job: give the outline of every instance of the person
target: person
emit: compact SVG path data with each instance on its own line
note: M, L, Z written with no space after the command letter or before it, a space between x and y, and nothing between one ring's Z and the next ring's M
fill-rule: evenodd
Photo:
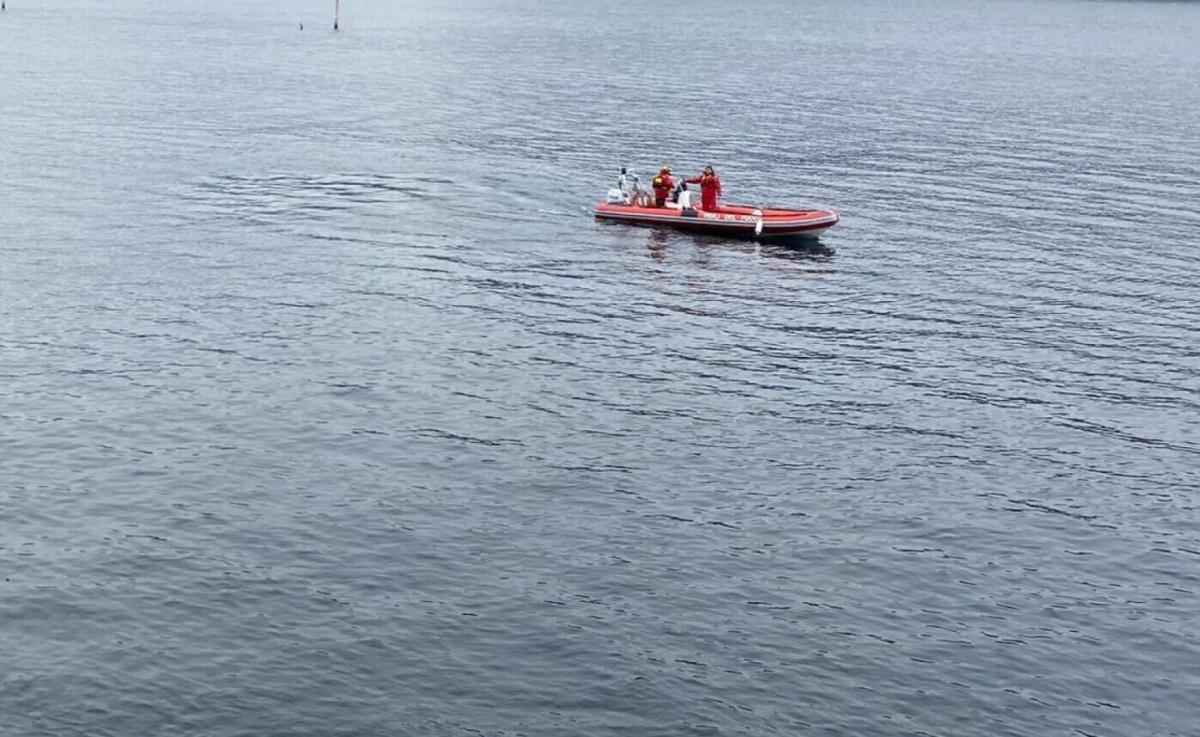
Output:
M657 207L664 207L671 192L675 185L674 179L670 176L671 172L671 167L667 166L663 166L660 170L659 174L655 177L652 182L655 198L655 203Z
M686 182L701 185L701 209L707 212L717 212L719 208L718 199L722 194L721 183L712 166L708 164L700 175L687 179Z
M620 174L618 181L618 190L620 191L621 199L624 204L630 204L633 200L636 193L637 185L637 178L635 174L628 172L626 167L621 167Z
M693 192L688 189L686 182L680 182L678 186L680 190L676 197L676 205L680 210L685 211L694 210L695 206L693 203Z

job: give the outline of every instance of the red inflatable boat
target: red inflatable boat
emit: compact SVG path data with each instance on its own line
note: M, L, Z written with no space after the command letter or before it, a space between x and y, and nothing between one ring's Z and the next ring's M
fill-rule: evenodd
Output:
M698 209L667 206L660 207L614 202L596 204L595 215L598 219L621 221L641 225L671 227L720 234L740 235L762 238L779 238L816 237L838 223L840 217L831 210L807 210L761 209L745 205L722 205L715 211L711 212Z

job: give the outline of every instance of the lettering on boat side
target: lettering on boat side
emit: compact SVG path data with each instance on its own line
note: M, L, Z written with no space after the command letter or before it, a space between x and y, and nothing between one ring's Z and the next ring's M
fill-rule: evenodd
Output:
M709 213L700 213L699 216L709 220L714 220L728 222L732 222L755 223L757 218L747 215Z

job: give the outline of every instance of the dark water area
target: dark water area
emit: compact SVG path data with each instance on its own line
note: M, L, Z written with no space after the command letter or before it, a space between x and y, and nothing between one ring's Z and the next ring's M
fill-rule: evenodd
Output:
M0 29L0 735L575 735L1086 736L1197 735L1200 703L1200 3L1000 1L682 3L344 1L341 32L331 32L332 2L10 0ZM685 174L713 162L732 200L835 207L845 220L817 244L778 246L597 223L587 213L625 163L647 172L668 161Z

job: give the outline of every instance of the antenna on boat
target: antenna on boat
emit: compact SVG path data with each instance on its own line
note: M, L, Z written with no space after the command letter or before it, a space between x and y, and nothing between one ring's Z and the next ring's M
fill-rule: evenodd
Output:
M340 5L340 0L335 0L335 14L333 28L336 31L339 27Z

